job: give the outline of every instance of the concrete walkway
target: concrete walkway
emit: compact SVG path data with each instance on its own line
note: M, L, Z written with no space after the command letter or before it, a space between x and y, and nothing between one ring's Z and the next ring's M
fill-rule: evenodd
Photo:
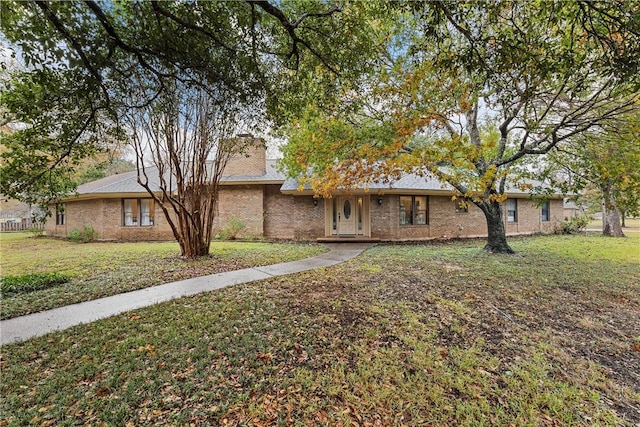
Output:
M339 244L327 244L329 251L321 255L301 260L210 275L160 285L103 298L71 305L23 316L0 321L0 345L18 342L68 328L80 324L92 322L125 312L178 298L215 290L230 286L334 265L355 257L374 244L341 243Z

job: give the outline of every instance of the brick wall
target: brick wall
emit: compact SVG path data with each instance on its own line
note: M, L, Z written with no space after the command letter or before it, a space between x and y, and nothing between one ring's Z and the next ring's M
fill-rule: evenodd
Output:
M262 139L258 138L248 137L243 139L245 139L249 145L243 153L238 153L232 156L225 167L224 174L225 176L234 175L264 175L266 171L266 148Z
M96 231L98 239L135 241L156 240L174 240L174 236L162 210L155 203L154 226L124 226L122 222L122 199L118 198L108 199L69 201L65 203L65 225L56 225L55 211L53 216L48 219L45 228L48 235L60 237L67 237L70 232L75 229L81 229L85 226L90 226Z
M397 239L398 231L399 196L395 195L386 195L382 197L382 205L378 204L378 196L371 196L370 211L371 237L379 238L384 240Z
M487 235L486 219L482 211L476 206L470 203L468 207L468 212L456 212L456 205L450 196L429 196L429 225L399 225L399 195L383 195L383 203L380 207L377 202L377 197L372 197L371 210L371 236L383 239L404 240L435 238L482 237ZM516 234L541 232L552 232L557 225L563 219L562 200L550 200L550 221L541 221L541 209L533 202L527 199L518 199L518 223L507 223L506 230L507 234Z
M555 200L550 200L550 221L543 224L542 231L547 232L551 232L555 230L564 219L564 204L562 199L557 199Z
M317 205L313 205L313 196L300 196L294 198L293 220L294 236L294 240L314 240L319 237L323 237L325 234L324 206L325 200L320 198Z
M386 195L383 199L383 206L378 207L376 203L372 203L372 237L379 237L383 239L394 239L405 240L435 238L451 238L467 236L481 236L487 234L485 217L481 210L474 205L469 205L468 212L456 212L456 205L450 196L428 196L428 211L429 225L399 225L399 195ZM375 207L381 208L382 218L376 218Z
M293 217L295 204L293 195L285 195L280 192L280 185L267 185L265 188L264 211L264 236L268 238L283 239L293 239L295 235L293 224Z
M236 218L244 223L245 229L239 233L239 237L255 237L262 236L264 232L263 224L264 210L264 185L235 185L233 186L221 186L219 195L218 214L216 224L214 228L222 229L230 222L232 218Z
M318 199L318 206L313 205L313 197L284 195L279 191L280 185L250 185L222 186L220 190L219 209L214 228L219 229L227 225L233 216L243 222L246 228L240 233L240 237L257 237L264 236L270 238L304 240L314 240L325 235L325 199ZM377 196L371 196L370 210L371 226L371 236L385 240L415 240L433 238L449 238L487 235L485 215L474 204L469 204L468 213L457 213L453 202L449 196L429 196L429 225L399 225L399 195L384 195L382 205L377 204ZM141 240L174 240L173 235L161 209L156 204L154 226L122 226L122 198L72 201L66 203L65 225L55 226L55 214L48 220L45 228L48 235L66 237L74 228L81 229L86 225L93 227L100 239L110 239L134 241ZM550 221L541 221L541 208L528 199L518 199L518 222L506 224L507 234L531 233L540 231L552 232L563 219L562 200L551 200L550 205Z
M563 204L562 200L550 200L550 221L542 221L541 208L533 201L526 199L518 199L517 204L517 222L513 223L506 222L506 234L516 234L542 232L552 232L563 219Z
M452 200L450 196L429 196L429 216L431 232L431 237L444 238L454 238L466 236L487 236L487 229L485 215L478 207L471 203L468 203L468 212L456 212L456 202Z

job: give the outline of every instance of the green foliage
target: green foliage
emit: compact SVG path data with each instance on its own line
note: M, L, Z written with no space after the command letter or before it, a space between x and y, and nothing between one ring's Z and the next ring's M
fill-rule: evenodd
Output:
M57 273L33 273L16 276L5 276L0 279L0 294L4 297L6 297L18 294L28 293L53 287L69 282L70 278L68 275Z
M34 237L40 237L44 236L45 232L44 228L42 226L35 224L27 231Z
M600 195L598 204L604 202L609 205L608 209L617 208L630 216L637 215L640 211L640 109L632 113L607 122L597 129L577 135L548 157L546 167L543 172L551 181L556 186L566 193L579 194L594 190Z
M97 232L90 226L85 225L82 229L75 228L71 230L68 234L68 239L74 242L79 243L88 243L94 241L97 237Z
M222 240L235 240L240 232L242 232L246 227L245 223L241 220L235 216L231 216L226 224L218 234L217 237Z
M205 2L188 4L181 2L36 2L4 1L0 15L3 37L8 47L20 55L28 71L8 73L1 83L0 109L12 121L25 124L24 128L1 140L6 147L0 177L0 193L23 200L50 200L67 195L74 187L73 176L80 160L92 155L108 141L123 140L121 121L126 114L139 109L143 115L152 102L162 96L171 96L175 82L206 91L214 106L228 105L242 111L242 116L227 120L243 127L236 132L251 130L263 117L266 109L275 110L281 99L296 97L299 87L290 87L291 75L303 63L317 67L314 76L334 74L344 65L353 63L356 57L340 47L349 43L348 32L359 28L360 21L340 8L320 2L287 2L276 4L265 2Z
M589 223L589 217L586 215L577 215L570 218L565 218L556 228L556 234L576 234L580 233L585 230L585 229Z
M33 204L44 201L49 201L68 194L75 188L73 174L81 159L94 154L104 139L108 139L114 125L107 113L96 110L95 105L100 103L99 95L83 77L82 73L62 70L38 70L29 73L21 72L15 73L10 81L1 82L0 105L5 108L13 120L23 125L12 133L0 134L0 142L4 147L0 169L0 192L10 197Z

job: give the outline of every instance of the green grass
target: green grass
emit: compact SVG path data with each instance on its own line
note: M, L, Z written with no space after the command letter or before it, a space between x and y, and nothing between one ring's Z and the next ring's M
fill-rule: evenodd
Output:
M636 231L640 231L640 218L627 218L625 222L626 228L623 229L623 231L629 231L631 232ZM602 229L602 220L591 220L588 225L588 228L593 229Z
M72 278L69 283L50 289L3 298L0 315L2 319L107 296L182 279L303 258L321 253L326 249L319 245L282 243L278 244L259 242L213 242L211 246L211 256L195 260L181 259L178 243L171 242L104 243L98 242L80 244L56 239L31 237L29 233L0 233L0 270L2 276L42 273L58 273Z
M68 276L58 273L33 273L14 276L6 276L0 278L0 296L5 297L17 294L33 292L61 285L68 282L70 278Z
M239 425L405 425L632 426L640 421L640 323L640 262L632 255L640 239L601 239L593 236L548 236L510 240L518 255L499 256L482 253L483 241L473 241L405 246L380 245L347 262L333 267L252 283L165 303L2 348L0 425Z

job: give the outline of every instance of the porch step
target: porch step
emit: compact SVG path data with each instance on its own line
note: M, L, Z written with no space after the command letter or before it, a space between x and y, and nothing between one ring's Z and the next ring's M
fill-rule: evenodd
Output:
M359 236L342 236L340 237L321 237L317 238L317 243L378 243L382 240L380 238L376 238Z

